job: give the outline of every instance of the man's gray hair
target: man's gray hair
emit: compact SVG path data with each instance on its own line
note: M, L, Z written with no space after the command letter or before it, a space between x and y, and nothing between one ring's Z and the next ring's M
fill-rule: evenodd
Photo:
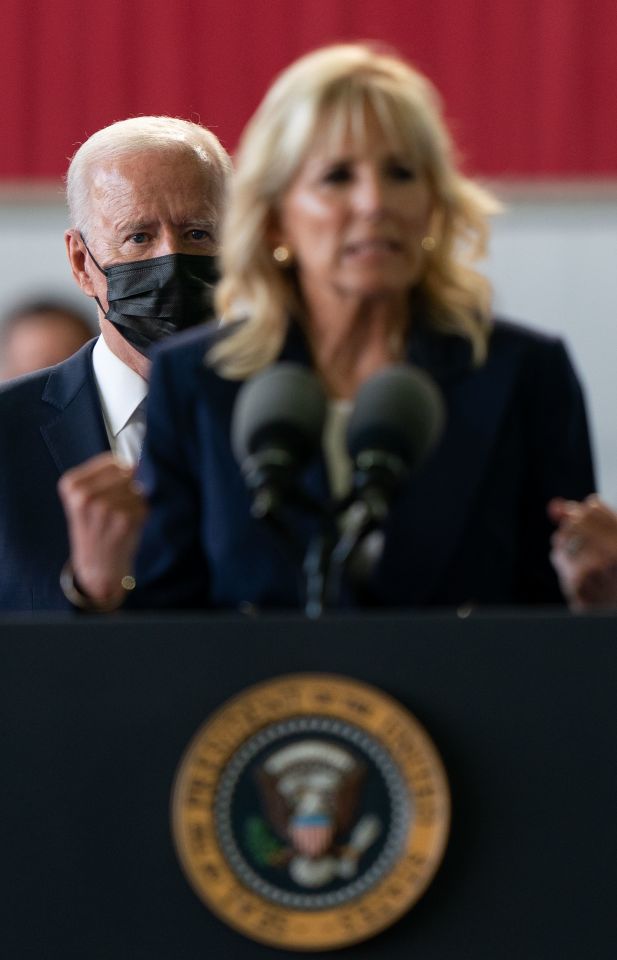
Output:
M215 203L221 211L232 169L231 160L227 152L215 135L205 127L187 120L164 116L139 116L116 122L96 132L78 148L71 160L66 177L66 192L71 226L87 234L90 214L89 197L93 170L99 165L144 150L168 149L174 147L193 151L211 170Z

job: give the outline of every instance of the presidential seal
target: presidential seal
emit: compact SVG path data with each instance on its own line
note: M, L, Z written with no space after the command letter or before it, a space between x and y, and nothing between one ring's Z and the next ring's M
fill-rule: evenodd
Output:
M450 807L446 776L436 748L421 725L402 705L377 689L348 678L329 675L296 674L256 685L226 703L199 729L181 761L173 791L172 816L174 840L182 867L195 891L209 908L232 927L257 941L288 950L327 950L360 942L386 928L410 908L428 886L441 861L448 835Z

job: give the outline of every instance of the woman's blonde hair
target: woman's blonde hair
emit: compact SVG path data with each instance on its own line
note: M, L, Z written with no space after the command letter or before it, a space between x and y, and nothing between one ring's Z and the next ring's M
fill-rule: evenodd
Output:
M451 140L443 121L437 93L425 77L396 56L363 43L328 46L302 57L279 75L246 128L241 141L223 234L221 261L223 278L217 292L217 305L224 323L244 318L245 322L215 347L209 358L222 375L233 379L245 378L273 361L280 352L291 315L302 315L294 268L281 268L272 257L272 225L284 194L313 144L318 127L327 120L327 134L340 137L347 128L362 136L367 105L377 117L387 137L398 143L430 185L434 211L431 229L435 248L426 252L419 287L425 296L431 325L438 330L469 338L476 363L484 361L490 324L490 285L470 264L485 253L488 234L487 216L500 208L491 194L461 174L456 167Z

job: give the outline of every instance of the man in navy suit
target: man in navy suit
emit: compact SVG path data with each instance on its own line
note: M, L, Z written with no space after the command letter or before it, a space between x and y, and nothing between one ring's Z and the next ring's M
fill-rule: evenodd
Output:
M152 343L179 329L196 324L208 317L220 218L231 166L227 153L213 134L197 124L167 117L138 117L116 123L94 134L73 156L66 181L71 228L66 231L65 241L73 277L83 292L97 301L101 335L61 364L4 384L0 394L0 611L58 610L69 606L58 581L69 551L65 517L56 488L64 471L109 450L131 470L138 458L144 430L143 412L150 362L147 354Z

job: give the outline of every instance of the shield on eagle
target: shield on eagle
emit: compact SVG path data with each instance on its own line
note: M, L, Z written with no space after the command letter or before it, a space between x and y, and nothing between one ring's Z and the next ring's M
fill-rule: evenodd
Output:
M330 850L338 838L346 834L352 827L366 773L365 765L346 748L333 741L316 739L300 740L278 749L267 757L258 772L258 780L265 814L270 824L281 839L292 846L297 853L311 859L322 857Z

